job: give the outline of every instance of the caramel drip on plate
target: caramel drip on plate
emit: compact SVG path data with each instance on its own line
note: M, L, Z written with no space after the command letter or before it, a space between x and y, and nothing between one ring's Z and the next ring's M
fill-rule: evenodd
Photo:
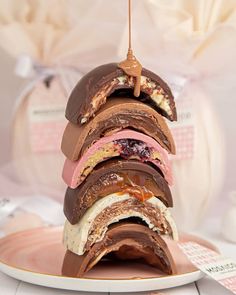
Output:
M134 90L134 96L137 97L140 95L141 79L142 66L133 54L131 43L131 0L129 0L129 10L128 8L129 14L129 46L126 60L125 60L118 64L119 67L129 76L135 77L135 78L134 85L135 83Z

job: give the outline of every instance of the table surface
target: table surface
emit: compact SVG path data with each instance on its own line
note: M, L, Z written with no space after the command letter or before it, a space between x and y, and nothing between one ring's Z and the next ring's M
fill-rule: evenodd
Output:
M24 282L13 279L0 272L0 295L58 295L76 295L84 294L88 295L96 293L78 292L55 289L52 289L44 287L32 285ZM188 295L212 295L210 294L219 295L228 295L233 294L221 286L216 282L208 278L204 278L199 281L185 286L167 290L159 292L142 292L138 294L153 294ZM194 234L197 234L207 239L213 243L218 247L222 254L226 256L231 258L236 261L236 244L231 243L224 240L220 233L220 224L219 220L215 217L208 220L201 228L194 232ZM110 294L108 293L98 293L101 294ZM120 293L111 293L117 295ZM128 293L131 295L136 293ZM119 294L125 294L124 292Z

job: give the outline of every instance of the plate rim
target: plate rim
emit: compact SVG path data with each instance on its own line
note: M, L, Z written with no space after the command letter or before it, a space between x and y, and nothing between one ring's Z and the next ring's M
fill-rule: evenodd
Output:
M104 292L121 292L119 293L128 292L136 292L160 290L181 286L197 281L204 277L205 275L202 271L198 269L184 273L172 275L166 275L159 277L148 277L144 278L140 277L128 278L91 278L93 277L85 278L80 278L68 277L58 274L42 273L12 265L0 259L0 271L9 276L22 281L36 285L64 290L87 292L93 292L97 293ZM39 229L48 230L60 230L61 227L57 226L55 227L41 227L33 229L29 229L24 231L13 233L4 237L0 238L0 243L4 241L5 238L16 235L20 233L29 231L34 232ZM186 233L191 236L195 236L194 235ZM216 246L209 242L212 246Z
M148 277L144 278L140 277L130 278L95 278L91 277L87 278L79 278L69 277L58 274L42 273L12 265L0 259L0 271L9 276L22 281L36 285L64 290L87 292L95 292L94 294L101 292L129 292L136 292L160 290L181 286L197 281L204 277L205 275L202 271L198 269L184 273L172 275L164 275L160 277ZM24 232L34 232L41 229L42 230L57 231L61 229L61 226L44 227L46 226L17 232L0 238L0 245L11 236L15 236ZM186 233L187 235L194 236L194 235ZM211 243L212 247L216 245Z
M95 292L94 294L104 293L108 292L110 293L117 292L121 293L153 291L157 291L181 286L189 284L199 280L203 278L205 274L199 270L182 274L177 275L153 278L133 279L103 279L81 278L67 277L55 275L42 274L35 272L24 270L8 265L4 263L0 262L0 271L9 276L21 281L39 286L47 287L55 289L63 290L67 290L81 292ZM92 281L92 284L87 284L88 280Z
M140 278L134 279L136 278L125 279L119 278L115 279L105 278L85 278L87 277L81 278L76 278L60 275L43 273L39 272L32 271L27 269L13 266L5 262L3 262L0 258L0 264L4 265L10 268L30 273L51 277L61 277L67 279L69 278L72 279L94 280L101 281L128 281L133 280L137 281L146 280L155 280L161 278L161 279L173 277L179 277L192 274L197 274L195 275L202 273L204 276L204 274L201 270L197 269L194 271L187 272L182 274L166 275L164 275L160 277ZM0 238L0 243L9 238L10 237L23 233L28 232L34 232L38 230L56 230L56 231L64 227L62 226L42 226L34 228L28 229L27 229L20 231L14 232ZM187 235L192 236L197 236L195 235L190 233L186 233ZM211 243L212 246L216 248L214 244ZM0 269L1 271L1 266Z
M74 277L70 277L62 275L50 274L38 272L33 271L18 267L13 266L4 262L0 260L0 271L2 271L1 269L1 265L10 269L14 269L15 270L42 276L51 277L56 277L65 279L76 280L83 280L102 281L112 281L116 282L117 281L121 282L130 281L140 281L153 280L162 279L162 280L175 277L175 278L179 278L183 276L194 275L200 274L205 275L202 271L197 269L194 271L187 272L182 274L166 275L160 277L140 278L133 278L127 279L119 278L115 279L105 278L88 278L84 277L80 278Z

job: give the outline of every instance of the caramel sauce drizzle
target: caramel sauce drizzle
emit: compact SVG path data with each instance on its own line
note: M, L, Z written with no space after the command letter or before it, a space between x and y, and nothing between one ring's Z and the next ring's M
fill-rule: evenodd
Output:
M134 96L138 98L140 94L141 80L142 66L138 60L136 58L133 53L131 41L131 0L128 0L128 12L129 34L129 41L127 57L126 59L118 64L118 67L122 69L127 75L135 78L134 85ZM128 193L139 200L143 202L154 196L155 195L144 186L139 186L134 183L127 175L123 175L123 180L121 184L120 183L121 189L120 195L121 194Z
M128 193L132 196L136 198L140 201L143 202L149 199L155 195L144 186L140 186L135 184L129 177L127 174L123 174L122 177L122 182L120 183L121 191L117 194L123 195L124 193Z
M134 90L134 96L137 97L140 95L141 79L142 66L139 61L138 61L134 55L132 50L131 39L131 0L129 0L128 3L128 8L129 36L129 44L127 56L126 60L125 60L118 64L118 65L126 74L135 78L135 80L134 85L135 83Z
M144 187L135 186L129 187L128 186L124 188L121 194L123 194L127 193L134 197L140 201L143 202L149 199L154 196L153 193L148 190Z

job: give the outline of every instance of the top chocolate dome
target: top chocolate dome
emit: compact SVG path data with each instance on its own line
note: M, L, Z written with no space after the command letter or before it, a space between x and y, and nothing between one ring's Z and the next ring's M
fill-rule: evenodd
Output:
M141 82L141 92L139 97L133 97L133 91L135 84L135 78L126 74L121 68L119 68L117 63L109 63L98 67L87 73L76 85L69 98L66 109L66 118L71 122L77 124L84 124L92 117L93 117L103 104L105 104L107 99L114 94L116 96L120 95L134 98L141 101L146 104L150 105L151 107L171 121L177 121L177 116L174 99L170 89L166 83L158 76L152 72L142 67Z

